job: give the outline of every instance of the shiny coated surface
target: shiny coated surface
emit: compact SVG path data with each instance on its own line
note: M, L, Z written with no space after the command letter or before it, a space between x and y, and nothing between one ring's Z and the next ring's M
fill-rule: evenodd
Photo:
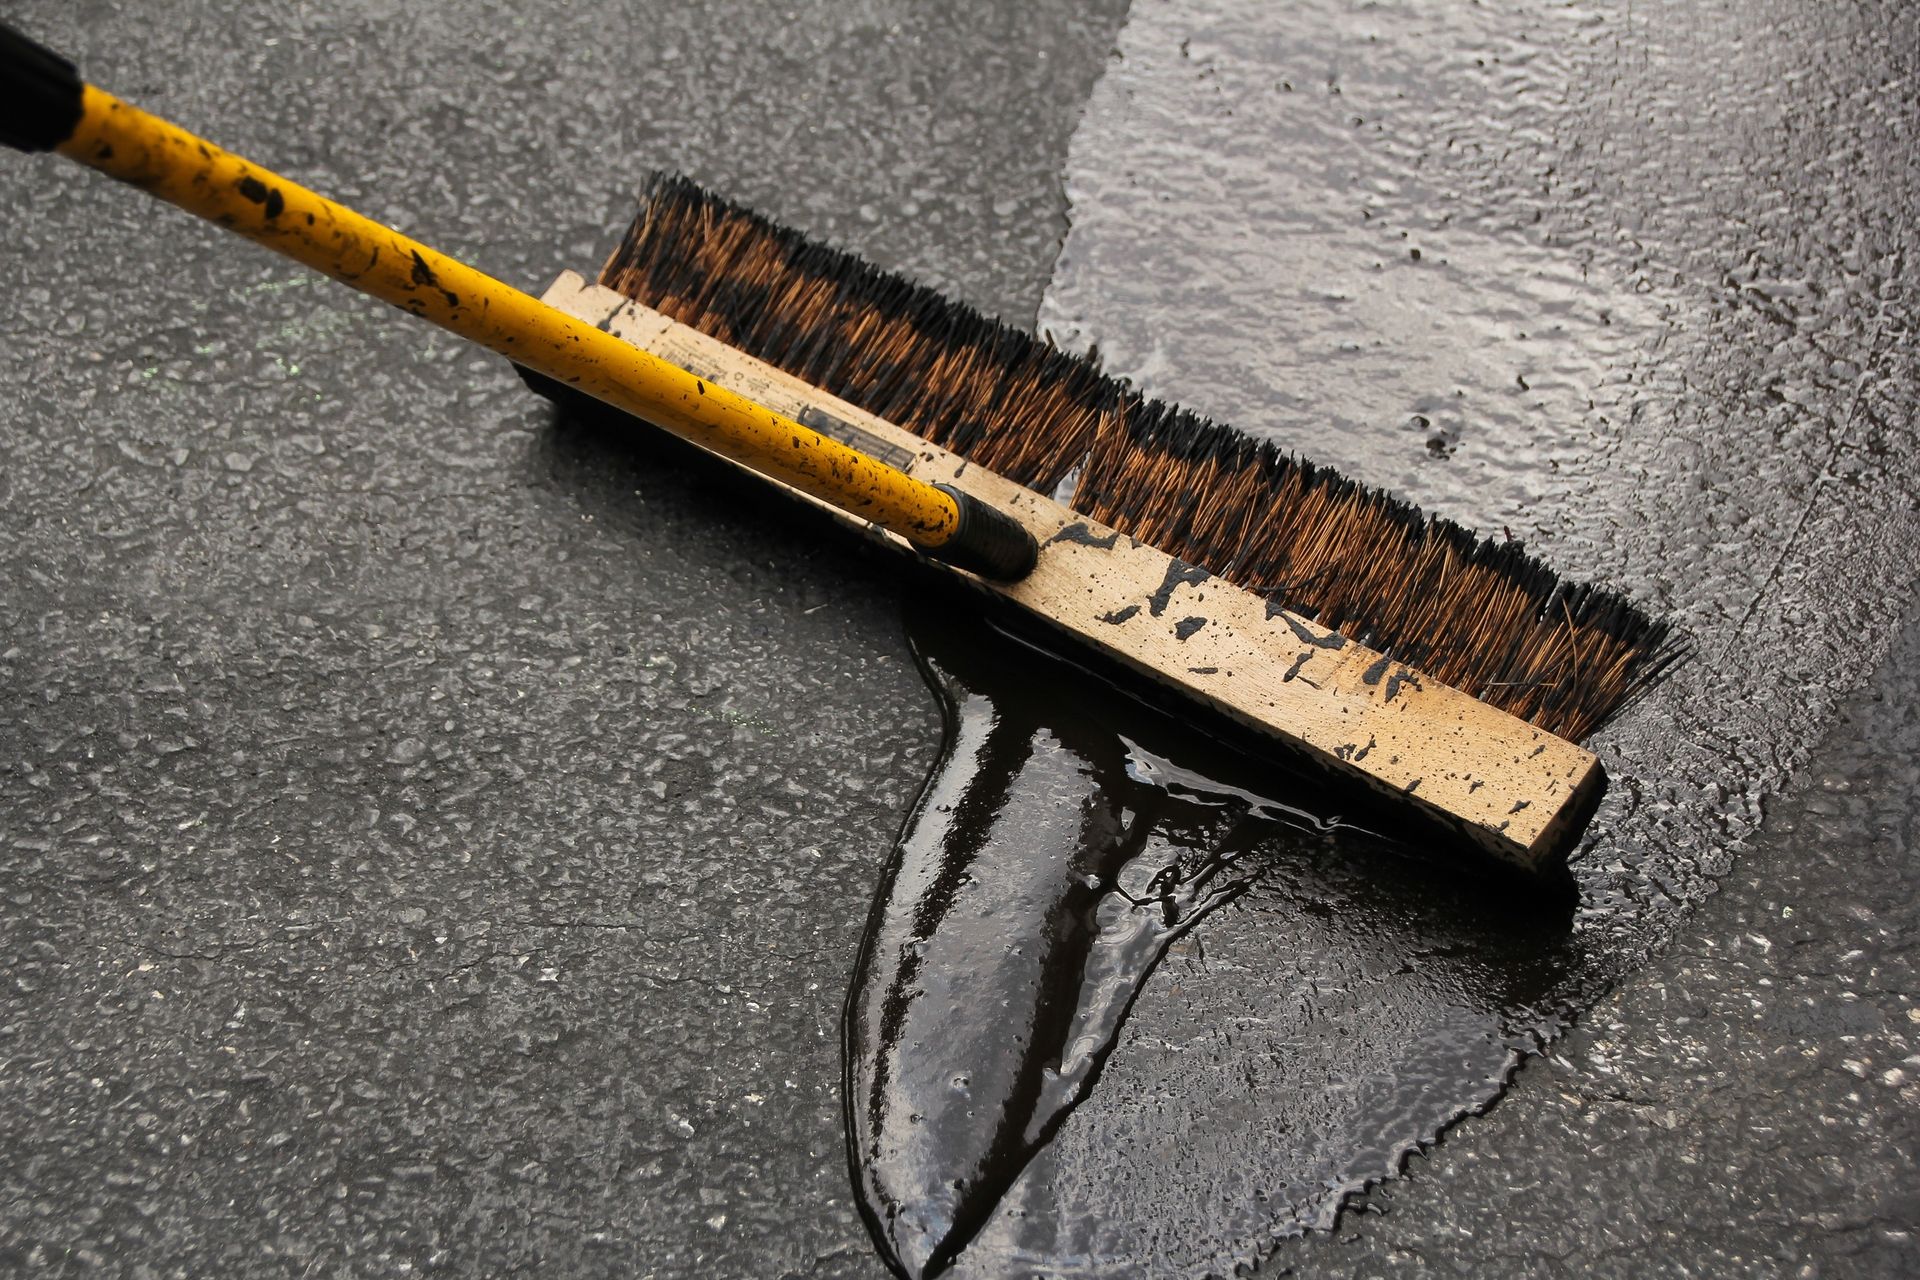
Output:
M1920 626L1911 621L1874 678L1847 702L1794 792L1779 801L1719 892L1698 911L1674 946L1607 997L1548 1056L1531 1060L1496 1108L1465 1121L1402 1179L1368 1194L1369 1213L1346 1215L1337 1233L1312 1236L1284 1259L1299 1280L1487 1275L1635 1280L1679 1276L1903 1280L1920 1272L1920 1016L1920 875Z
M1287 829L1293 842L1325 843L1334 826L1183 770L1122 734L1147 728L1145 712L949 609L922 603L910 624L922 668L947 709L944 750L883 874L849 997L845 1045L850 1160L875 1239L906 1275L933 1275L951 1263L1023 1168L1093 1085L1136 995L1174 941L1244 889L1254 872L1239 856L1253 841Z
M1462 919L1386 908L1377 885L1317 871L1265 881L1194 931L1208 964L1168 966L1146 987L1096 1096L1032 1165L978 1243L980 1276L1029 1258L1037 1265L1178 1274L1223 1270L1331 1217L1345 1197L1496 1095L1522 1056L1675 935L1760 822L1761 804L1809 754L1835 705L1884 655L1914 584L1912 220L1913 14L1901 6L1764 5L1765 13L1693 5L1259 5L1218 2L1137 7L1074 142L1072 232L1041 320L1060 333L1098 339L1117 369L1481 527L1509 526L1570 572L1603 574L1677 611L1700 645L1694 667L1596 742L1615 783L1575 864L1582 902L1565 945L1531 958L1461 936ZM1149 1131L1181 1135L1117 1179L1112 1156Z

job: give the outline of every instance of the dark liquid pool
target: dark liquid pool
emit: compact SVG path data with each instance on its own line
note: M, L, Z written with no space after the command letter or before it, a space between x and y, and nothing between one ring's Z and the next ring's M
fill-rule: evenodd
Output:
M945 711L945 745L883 874L848 1001L845 1050L849 1155L863 1210L882 1252L907 1276L938 1274L964 1255L967 1263L1098 1259L1076 1247L1063 1258L1055 1242L1073 1229L1043 1213L996 1221L996 1210L1095 1086L1116 1047L1128 1044L1127 1015L1138 999L1190 981L1218 921L1235 943L1261 942L1270 962L1240 979L1267 991L1301 982L1299 913L1378 940L1366 962L1417 991L1421 972L1450 993L1454 1033L1489 1048L1495 1073L1507 1062L1506 1015L1525 1008L1559 967L1568 914L1510 886L1493 885L1406 838L1373 830L1393 816L1276 763L1240 755L980 621L930 603L909 611L916 654ZM1277 1123L1299 1120L1303 1134L1325 1101L1325 1083L1310 1072L1291 1079L1280 1057L1258 1104ZM1300 1014L1334 1013L1351 995L1330 989L1320 1001L1310 979L1295 1007ZM1180 1149L1172 1142L1164 1152L1117 1161L1116 1175L1147 1174ZM1210 1086L1203 1075L1177 1085L1197 1102ZM1177 947L1179 972L1156 972ZM1453 1064L1437 1060L1426 1076L1445 1077ZM1477 901L1449 901L1478 883Z

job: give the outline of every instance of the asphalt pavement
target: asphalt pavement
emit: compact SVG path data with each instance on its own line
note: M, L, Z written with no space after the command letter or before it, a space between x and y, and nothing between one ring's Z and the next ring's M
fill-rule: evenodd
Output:
M838 1012L877 870L938 745L938 710L909 659L890 578L696 480L555 419L504 364L69 165L9 157L6 184L4 608L6 981L0 1256L19 1269L157 1274L873 1275L881 1271L853 1206L840 1129ZM1032 315L1064 222L1059 176L1069 132L1121 18L1117 6L1047 5L910 13L883 6L403 4L142 6L60 1L7 11L102 84L526 288L600 263L650 169L670 166L1008 313Z
M1465 1270L1744 1274L1910 1270L1912 1203L1895 1192L1910 1176L1911 965L1903 827L1873 818L1798 826L1792 881L1766 869L1781 798L1817 779L1856 777L1880 815L1911 811L1905 749L1872 733L1821 743L1853 692L1874 679L1912 609L1916 521L1914 275L1916 15L1905 5L1436 4L1193 0L1135 7L1072 141L1070 230L1040 317L1070 344L1092 342L1143 385L1484 530L1508 532L1567 572L1620 585L1674 617L1694 644L1693 659L1655 695L1591 740L1615 782L1572 864L1581 903L1559 946L1529 953L1512 932L1393 908L1386 893L1350 893L1326 875L1274 876L1202 930L1208 962L1142 994L1105 1097L1034 1164L1021 1202L1123 1265L1175 1273L1226 1269L1250 1249L1305 1266L1289 1241L1444 1132L1443 1160L1472 1149L1473 1114L1491 1105L1501 1135L1476 1167L1500 1172L1487 1195L1440 1191L1426 1227L1388 1217L1315 1265L1372 1274L1444 1256ZM1718 1073L1743 1124L1704 1121L1598 1172L1560 1113L1508 1132L1498 1099L1513 1068L1614 988L1637 1019L1601 1053L1668 1063L1668 1088L1626 1086L1627 1098L1679 1096L1696 1071ZM1782 939L1779 977L1726 953L1646 977L1647 956L1687 957L1721 920L1769 901L1791 915L1754 936ZM1648 1017L1640 983L1705 1001L1791 1001L1753 1034L1738 1022L1703 1032L1684 1005ZM1190 1155L1156 1158L1173 1176L1112 1182L1101 1157L1158 1124ZM1820 1132L1868 1169L1771 1170ZM1700 914L1717 888L1741 893L1725 918ZM1878 779L1863 750L1888 752Z
M1207 3L520 5L484 0L297 6L29 1L6 14L120 93L525 287L600 262L647 171L666 166L1010 318L1103 346L1115 371L1639 592L1702 640L1696 665L1602 740L1617 785L1582 856L1574 940L1536 989L1425 945L1471 927L1379 914L1376 887L1299 873L1217 917L1148 984L1108 1072L960 1266L977 1274L1342 1274L1899 1275L1916 1269L1914 879L1917 719L1914 223L1920 36L1900 4L1346 6ZM908 652L891 572L678 464L551 411L498 362L68 165L8 156L0 253L0 529L0 1265L29 1274L879 1276L854 1204L841 1138L839 1012L874 879L938 747L939 717Z

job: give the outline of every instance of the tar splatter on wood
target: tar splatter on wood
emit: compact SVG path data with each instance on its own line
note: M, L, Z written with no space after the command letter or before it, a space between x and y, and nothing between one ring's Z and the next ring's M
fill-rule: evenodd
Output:
M1371 734L1367 743L1364 747L1353 743L1346 744L1336 749L1334 754L1344 761L1361 761L1377 747L1377 739ZM1408 789L1418 785L1418 779Z
M1181 619L1175 626L1175 637L1183 643L1207 625L1207 619L1200 616L1192 616Z
M1395 665L1390 657L1382 656L1365 670L1361 680L1368 686L1379 685L1383 677L1387 680L1382 696L1384 701L1391 702L1397 697L1403 686L1411 685L1415 690L1422 687L1418 674L1409 667Z
M1346 637L1337 631L1317 634L1291 613L1282 608L1273 598L1269 597L1266 603L1266 614L1269 620L1280 618L1299 641L1314 647L1335 651L1343 649L1348 642Z
M1113 548L1121 535L1117 532L1110 532L1104 535L1097 535L1092 532L1088 525L1082 522L1075 522L1064 527L1051 537L1046 545L1057 543L1074 543L1104 550Z
M1160 585L1149 598L1148 607L1151 615L1157 617L1162 615L1170 602L1173 591L1180 585L1197 585L1212 575L1205 569L1174 558L1169 563L1165 577Z

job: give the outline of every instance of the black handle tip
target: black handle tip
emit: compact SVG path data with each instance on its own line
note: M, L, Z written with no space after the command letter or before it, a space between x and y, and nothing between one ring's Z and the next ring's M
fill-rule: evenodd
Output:
M82 116L83 83L72 64L0 21L0 143L18 150L31 152L53 150L71 136Z
M1015 581L1029 574L1037 561L1038 545L1030 532L1011 516L949 485L937 484L938 488L954 499L960 511L959 525L954 535L945 543L928 551L933 557L981 576L1000 581Z

